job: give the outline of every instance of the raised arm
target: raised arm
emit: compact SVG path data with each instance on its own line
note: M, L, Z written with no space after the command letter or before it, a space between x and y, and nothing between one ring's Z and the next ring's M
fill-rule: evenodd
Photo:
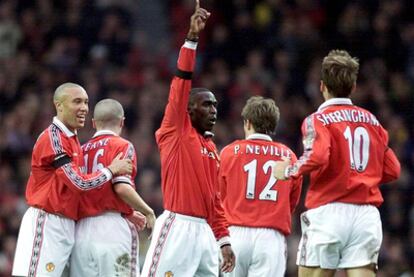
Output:
M187 128L191 127L191 123L187 111L188 101L192 83L192 74L194 70L196 51L199 34L205 27L206 22L210 15L211 14L204 9L199 7L198 0L195 11L191 17L190 26L185 43L181 48L177 64L177 71L171 83L169 97L161 127L159 131L159 135L172 132L182 133Z

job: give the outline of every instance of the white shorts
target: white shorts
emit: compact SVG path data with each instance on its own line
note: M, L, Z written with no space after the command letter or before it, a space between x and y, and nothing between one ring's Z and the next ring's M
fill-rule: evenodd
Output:
M302 237L299 246L297 260L297 265L312 267L319 267L325 269L341 269L359 267L371 264L377 264L379 252L382 240L382 227L380 215L378 210L375 206L369 205L359 205L340 203L331 203L305 212L301 216Z
M83 276L88 277L104 277L125 276L132 277L139 276L139 248L138 234L134 225L122 217L120 213L112 212L107 212L98 216L85 218L78 221L76 225L76 239L75 246L72 253L70 265L70 276L79 277Z
M75 241L75 221L64 217L48 213L42 210L30 206L23 217L19 233L15 255L12 274L14 276L33 276L40 277L53 276L60 277L68 260Z
M262 228L255 228L236 226L232 226L229 228L230 232L232 248L235 253L236 259L236 266L232 272L223 274L224 276L233 277L243 277L247 276L252 277L262 277L266 276L279 277L283 277L286 269L287 253L286 240L284 235L274 229Z
M178 214L169 211L165 211L156 221L151 243L147 253L141 276L146 277L199 276L207 277L212 276L218 276L219 267L218 262L218 246L212 231L205 219Z

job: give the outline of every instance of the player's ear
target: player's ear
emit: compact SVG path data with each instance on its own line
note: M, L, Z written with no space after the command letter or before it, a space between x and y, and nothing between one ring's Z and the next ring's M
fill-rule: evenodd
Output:
M94 118L92 118L92 126L95 130L96 128L96 124Z
M250 131L252 126L250 121L247 119L244 120L244 125L246 129L246 130Z
M123 128L124 126L125 118L124 116L120 122L120 127Z
M60 101L54 101L54 105L56 109L57 112L62 112L62 105Z
M320 92L323 92L324 90L325 85L324 84L322 80L320 82Z
M191 106L193 106L190 102L187 107L187 111L191 117L192 113L193 115L193 107Z
M356 82L355 82L352 87L351 92L351 94L355 92L356 88Z

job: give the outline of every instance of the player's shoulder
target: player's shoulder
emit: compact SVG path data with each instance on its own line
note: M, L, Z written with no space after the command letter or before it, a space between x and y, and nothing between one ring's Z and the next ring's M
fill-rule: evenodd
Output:
M120 136L113 136L111 139L112 143L120 145L126 145L133 144L130 141Z
M128 140L120 136L112 136L109 143L110 144L110 148L114 150L124 151L125 150L133 152L135 152L135 149L133 143Z
M290 147L283 143L278 141L273 141L272 144L280 148L283 148L287 150L292 151Z
M318 110L316 111L315 111L304 118L303 122L305 123L306 122L310 122L316 120L318 116L319 116L323 113L327 111L325 110Z
M290 156L295 158L295 159L297 158L295 153L294 152L290 147L285 144L278 141L273 141L273 145L290 153Z
M376 119L376 116L370 111L362 107L355 105L352 106L357 110L361 111L370 115L371 116L375 117Z
M56 125L52 124L50 125L40 133L36 141L36 144L43 143L47 143L51 141L51 140L55 140L56 142L60 142L60 135L61 131Z
M229 152L227 151L231 151L233 150L235 146L242 144L246 141L243 140L236 140L234 141L222 148L221 153L222 154Z

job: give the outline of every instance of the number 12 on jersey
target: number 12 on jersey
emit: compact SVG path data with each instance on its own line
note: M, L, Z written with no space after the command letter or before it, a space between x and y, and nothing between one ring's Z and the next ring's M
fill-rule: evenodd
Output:
M261 168L267 177L269 174L268 180L265 186L259 195L259 200L277 201L278 192L271 188L276 184L277 180L272 173L272 167L276 161L269 160L264 164L262 168ZM257 167L258 163L256 159L254 159L243 167L244 171L248 174L247 178L246 199L255 199L255 190L257 179Z

